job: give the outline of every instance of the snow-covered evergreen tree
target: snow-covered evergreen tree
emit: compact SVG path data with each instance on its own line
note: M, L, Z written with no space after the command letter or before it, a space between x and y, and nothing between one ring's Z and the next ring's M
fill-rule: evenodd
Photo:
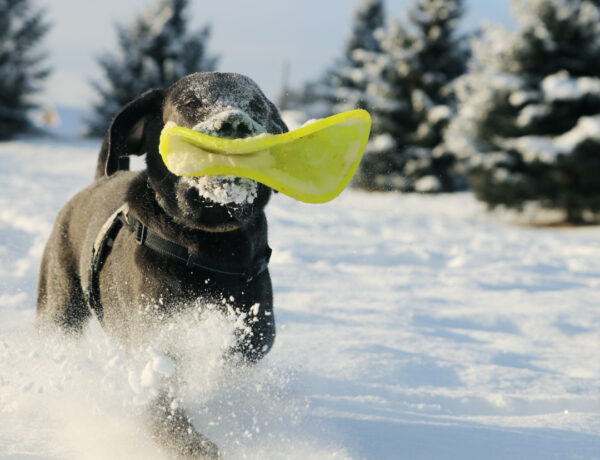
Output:
M326 70L323 76L307 83L299 90L289 90L280 98L285 101L286 109L298 110L306 114L306 118L321 118L336 113L357 108L366 108L365 100L366 84L364 80L363 63L355 58L356 50L365 50L371 52L376 52L380 51L379 41L376 37L376 32L384 27L385 15L383 0L360 0L353 13L352 24L344 48L343 56L335 61L331 67Z
M301 124L310 119L315 119L324 118L333 114L333 105L334 97L327 76L312 81L306 82L303 86L298 89L290 88L284 88L278 99L277 103L282 112L293 113Z
M464 39L457 34L458 23L463 13L463 0L416 0L410 11L408 25L395 21L387 31L380 35L381 52L355 51L353 57L364 65L362 80L368 82L365 104L373 116L373 136L359 170L358 185L369 189L431 192L450 191L461 187L464 183L455 173L453 166L455 158L443 145L443 133L454 111L454 96L451 83L465 70L468 54Z
M474 42L474 60L469 73L460 79L458 87L459 115L449 128L447 138L450 147L464 156L475 194L492 207L499 205L520 209L526 202L536 202L544 207L563 210L568 221L580 221L586 218L598 218L600 212L600 75L600 2L592 0L514 0L513 4L519 26L515 32L499 26L487 26L482 37Z
M188 4L188 0L159 0L156 7L139 16L131 27L117 26L120 48L118 55L106 55L99 60L106 78L104 82L95 82L94 86L99 94L99 100L94 109L94 116L88 123L89 136L103 136L113 116L128 102L150 88L166 87L182 77L193 72L215 70L216 58L207 55L206 44L211 31L206 27L193 33L188 33L187 21L185 11Z
M48 69L43 65L44 54L38 50L39 43L49 28L47 23L43 20L44 11L34 9L30 0L0 0L0 139L6 139L17 133L26 131L31 128L31 123L27 115L28 110L38 107L31 100L31 95L40 90L39 84L49 73Z
M357 108L368 108L365 97L367 82L365 78L364 63L357 58L357 53L364 52L378 53L382 51L377 35L385 27L385 12L382 0L362 0L355 10L353 16L352 28L347 38L343 58L328 73L327 78L329 85L332 89L329 93L332 100L334 113Z

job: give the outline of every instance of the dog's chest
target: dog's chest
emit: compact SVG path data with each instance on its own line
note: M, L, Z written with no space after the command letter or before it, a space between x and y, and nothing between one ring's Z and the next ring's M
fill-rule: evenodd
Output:
M171 260L147 247L139 246L128 232L122 232L115 240L112 252L100 274L100 291L104 312L104 322L107 327L116 326L125 322L153 322L183 311L194 309L200 311L208 308L227 311L230 307L241 312L248 311L254 303L265 303L265 295L260 294L266 290L271 291L262 278L249 283L237 277L220 275L201 269L191 269L180 262ZM230 263L251 258L250 256L232 247L226 249L206 244L200 259L213 264L215 260L222 261L228 254ZM201 248L195 248L198 254Z

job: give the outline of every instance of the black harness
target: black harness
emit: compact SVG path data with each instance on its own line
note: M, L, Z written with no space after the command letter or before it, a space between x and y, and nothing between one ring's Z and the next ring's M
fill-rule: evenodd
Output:
M138 219L130 214L127 203L115 211L104 224L100 230L93 246L87 293L88 306L102 324L103 320L103 308L100 297L99 275L111 251L119 231L124 227L134 234L138 244L147 247L184 265L193 270L199 270L213 274L238 278L245 282L249 283L267 269L272 252L271 248L267 246L265 253L251 266L247 270L238 272L225 270L219 267L201 264L196 255L190 253L186 247L164 238L149 228Z

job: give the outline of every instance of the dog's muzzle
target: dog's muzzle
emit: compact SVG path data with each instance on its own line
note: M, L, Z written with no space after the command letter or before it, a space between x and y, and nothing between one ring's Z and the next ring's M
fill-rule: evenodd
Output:
M194 126L192 129L201 133L207 134L212 136L229 139L239 139L254 136L265 132L264 127L255 122L248 114L238 109L230 109L221 112Z
M201 176L199 177L182 177L181 180L192 188L196 189L201 197L208 199L216 203L225 205L230 204L240 205L245 204L252 204L256 198L258 193L258 184L254 181L250 179L228 176Z

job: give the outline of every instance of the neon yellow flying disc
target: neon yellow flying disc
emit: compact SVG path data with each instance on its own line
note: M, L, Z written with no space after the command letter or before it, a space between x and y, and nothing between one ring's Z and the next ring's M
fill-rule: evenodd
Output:
M181 176L232 176L249 178L264 184L297 200L310 203L324 203L338 196L349 183L357 169L368 140L371 122L368 112L361 110L353 110L319 120L295 130L279 135L263 134L249 138L233 139L218 138L170 123L166 124L161 134L159 149L165 164L172 173Z

